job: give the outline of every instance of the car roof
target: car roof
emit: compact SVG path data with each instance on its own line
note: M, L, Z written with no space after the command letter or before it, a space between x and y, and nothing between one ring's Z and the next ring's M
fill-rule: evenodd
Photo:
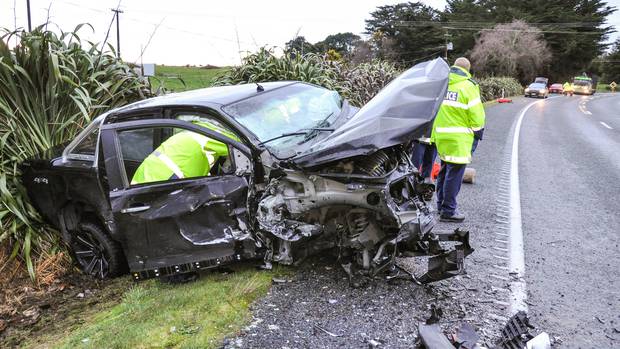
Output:
M282 87L298 83L298 81L279 81L277 82L270 82L260 83L264 90L259 93L257 84L245 84L213 87L200 89L177 93L173 93L136 102L120 108L112 112L114 113L124 113L139 109L152 108L175 105L176 106L202 106L212 108L217 108L252 96Z

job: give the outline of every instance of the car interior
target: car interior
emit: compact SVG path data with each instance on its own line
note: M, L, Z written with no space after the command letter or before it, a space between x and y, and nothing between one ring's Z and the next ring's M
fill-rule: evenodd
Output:
M120 131L118 135L122 158L127 177L126 178L131 179L144 160L152 153L164 142L174 135L180 132L193 132L181 128L169 127L154 127ZM220 156L211 167L208 176L220 176L234 172L234 165L229 154L228 156Z

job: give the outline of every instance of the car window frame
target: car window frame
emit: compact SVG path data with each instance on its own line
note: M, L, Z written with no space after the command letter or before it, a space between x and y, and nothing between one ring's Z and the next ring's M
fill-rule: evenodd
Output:
M183 129L201 134L219 141L228 145L229 151L229 155L236 170L236 158L234 150L239 151L246 156L251 159L252 157L251 149L244 144L229 138L207 128L199 126L189 122L173 119L143 119L109 124L105 124L100 127L100 143L113 144L113 149L108 149L104 148L104 159L106 168L109 172L108 177L108 181L111 191L124 190L151 185L159 185L172 182L177 183L205 178L210 176L185 178L181 179L152 182L144 183L131 186L124 167L121 147L118 138L118 132L127 130L147 128L170 127L174 127ZM110 176L111 172L117 175L121 178L116 178L116 176Z
M97 117L77 135L75 139L68 144L63 151L62 156L63 162L67 162L70 160L82 161L91 163L91 167L95 167L97 166L101 140L101 128L108 113L106 113ZM94 155L90 155L73 153L71 152L78 146L97 129L97 138Z

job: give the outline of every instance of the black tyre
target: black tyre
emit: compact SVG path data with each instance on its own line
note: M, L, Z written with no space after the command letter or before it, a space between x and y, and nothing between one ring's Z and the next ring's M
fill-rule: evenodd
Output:
M83 272L96 278L102 279L115 277L123 274L126 270L126 262L120 245L116 242L98 225L90 222L84 222L79 225L79 230L74 233L71 240L71 246L74 257L78 265Z

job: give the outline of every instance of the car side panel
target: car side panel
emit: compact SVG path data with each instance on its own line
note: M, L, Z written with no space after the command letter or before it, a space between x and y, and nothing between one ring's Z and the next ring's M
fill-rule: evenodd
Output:
M61 221L68 206L72 205L75 212L71 213L80 216L87 212L97 217L99 224L105 225L110 220L111 212L108 200L101 190L96 171L90 163L82 161L63 161L59 158L48 162L26 163L22 168L22 181L27 190L31 202L48 223L59 230L67 229L63 233L70 233L78 222L73 220Z

